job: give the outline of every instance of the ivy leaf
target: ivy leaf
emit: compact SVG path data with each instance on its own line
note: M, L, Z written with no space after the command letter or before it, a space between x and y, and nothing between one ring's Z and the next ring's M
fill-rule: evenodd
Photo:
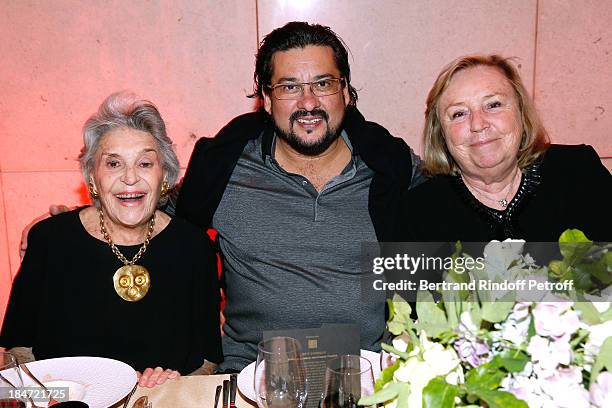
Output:
M434 378L424 387L422 397L423 398L422 403L423 408L455 408L455 398L458 394L459 390L456 385L449 384L445 381L444 376L440 376Z
M358 402L358 405L364 405L368 406L371 405L380 404L392 400L397 397L402 389L411 387L406 383L389 383L389 385L377 392L369 396L362 397Z
M608 371L612 371L612 336L608 336L603 343L597 356L592 368L590 382L589 387L595 382L598 375L601 370L605 367Z

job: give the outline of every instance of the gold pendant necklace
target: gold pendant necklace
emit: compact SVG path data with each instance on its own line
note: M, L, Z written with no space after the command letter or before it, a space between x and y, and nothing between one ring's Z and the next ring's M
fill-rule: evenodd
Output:
M135 302L141 300L147 293L150 287L151 282L149 273L146 268L140 265L135 265L135 262L141 258L148 246L153 233L155 222L155 211L153 214L149 223L148 231L143 244L131 261L127 260L113 242L105 226L104 219L104 215L102 209L98 209L100 224L100 231L114 253L125 265L117 269L113 277L114 288L117 294L123 299L130 302Z

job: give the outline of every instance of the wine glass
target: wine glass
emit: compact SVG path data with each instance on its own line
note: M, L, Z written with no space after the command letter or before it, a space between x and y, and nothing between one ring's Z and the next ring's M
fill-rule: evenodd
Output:
M299 342L295 339L288 337L273 337L258 343L258 354L254 376L254 388L256 393L258 406L264 408L303 408L307 397L307 384L306 373Z
M20 407L26 407L25 403L18 394L23 388L23 382L16 358L11 353L5 352L0 352L0 407L11 407L15 408Z
M321 408L358 408L357 404L360 398L374 394L374 378L371 364L366 358L356 355L343 355L330 359L327 363L325 378L325 384L321 402Z

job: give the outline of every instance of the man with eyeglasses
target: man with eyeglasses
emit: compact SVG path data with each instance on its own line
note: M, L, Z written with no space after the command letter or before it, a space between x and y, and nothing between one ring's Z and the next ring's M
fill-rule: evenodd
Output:
M351 85L348 53L341 39L327 27L294 21L271 32L263 39L256 58L255 96L262 102L262 110L235 118L213 139L200 139L195 146L178 199L176 213L204 228L215 227L223 264L226 299L223 347L225 360L218 369L227 372L240 370L256 358L256 347L264 330L319 327L324 323L357 323L361 329L361 348L378 350L385 325L384 299L362 302L360 294L360 243L391 240L399 194L422 179L417 158L403 140L391 136L383 127L365 120L356 108L357 92Z

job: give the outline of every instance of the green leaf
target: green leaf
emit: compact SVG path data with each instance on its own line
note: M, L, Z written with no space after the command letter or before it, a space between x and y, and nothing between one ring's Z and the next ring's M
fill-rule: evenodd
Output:
M593 244L585 235L584 233L576 229L568 229L562 233L559 239L559 245L561 253L564 259L568 261L572 264L584 257Z
M548 266L550 273L550 275L559 279L560 278L569 274L570 273L569 269L569 265L566 262L558 260L552 260L554 261L550 261Z
M451 408L455 407L455 398L458 394L459 390L456 385L448 384L445 380L443 375L430 380L428 384L424 387L422 397L423 399L422 404L423 408Z
M386 402L392 400L397 397L402 389L411 387L406 383L389 383L389 385L377 392L369 396L362 397L358 402L359 405L373 405Z
M535 334L536 334L535 323L535 319L532 317L530 317L530 318L527 335L527 341L528 343Z
M408 387L404 387L400 389L397 401L397 408L410 408L408 404L410 393L410 388Z
M392 365L386 368L381 372L380 377L376 380L375 385L375 391L379 391L379 390L383 389L384 385L393 380L394 372L399 368L400 362L399 360Z
M410 304L406 301L399 295L395 293L392 300L391 304L393 307L393 312L396 314L407 316L411 316L410 315L412 311Z
M474 393L479 399L485 402L489 408L529 408L526 402L518 399L514 395L510 393L505 391L482 389L476 389Z
M492 323L502 322L508 315L512 310L514 306L514 302L508 301L499 301L495 302L483 302L481 306L481 313L482 319ZM508 295L513 296L513 293L507 293L502 299L506 298Z
M612 303L608 308L607 310L600 314L600 317L603 323L609 320L612 320Z
M582 265L578 265L578 266L570 268L571 274L562 277L559 281L571 280L574 282L574 286L576 290L584 292L589 292L596 286L593 282L591 273Z
M458 326L460 321L460 317L462 310L462 303L460 299L458 294L446 291L443 295L443 305L446 312L446 315L449 327L453 328Z
M479 388L493 390L499 388L501 382L507 374L491 364L492 363L486 363L469 371L466 376L466 385L469 393L473 393L472 391Z
M607 371L612 371L612 336L608 336L603 343L601 347L598 355L594 363L591 371L591 375L589 387L595 382L598 375L600 371L606 367Z
M418 327L426 332L429 337L438 337L440 334L453 328L447 320L445 312L434 302L433 297L428 291L419 291L417 295L417 303Z
M404 352L397 349L391 345L386 344L381 342L381 346L384 351L394 354L405 360L409 359L409 354L408 352Z
M591 302L586 300L581 296L579 294L579 301L574 303L574 308L580 312L580 320L590 325L594 325L602 323L600 315L598 311Z
M604 285L608 285L612 284L612 272L608 268L607 261L603 258L595 262L587 264L582 264L576 265L575 269L580 271L584 270L585 272L601 281Z
M559 243L582 243L580 242L589 243L593 243L586 236L583 232L577 229L566 229L561 235L559 239Z
M516 349L507 349L497 355L494 359L499 366L504 368L507 372L518 372L522 371L529 360L528 355L524 352L520 350Z
M410 316L412 311L410 304L403 299L399 295L395 294L392 300L387 301L389 306L390 316L387 326L390 332L394 335L400 335L405 331L409 331L415 326Z
M476 327L480 328L483 319L482 318L482 312L480 306L478 302L469 302L468 305L472 322L474 323Z

